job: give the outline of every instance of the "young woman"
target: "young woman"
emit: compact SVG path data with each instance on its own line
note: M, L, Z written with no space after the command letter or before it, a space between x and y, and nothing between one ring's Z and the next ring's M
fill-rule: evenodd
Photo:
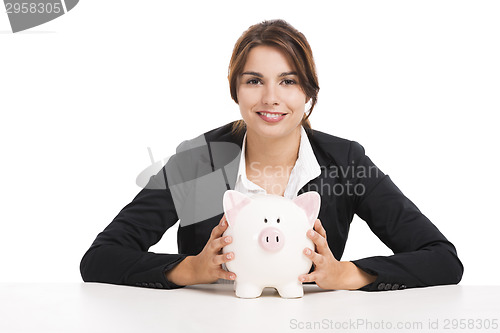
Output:
M312 260L314 269L310 273L296 277L302 282L314 282L323 289L395 290L404 288L459 283L464 270L454 247L400 190L368 158L359 144L311 129L308 119L316 103L319 87L312 52L305 37L284 20L272 20L253 25L237 40L229 66L230 95L238 105L243 119L203 134L202 138L210 148L215 143L232 143L241 149L235 172L225 172L222 189L231 188L246 194L267 193L293 198L301 193L313 190L321 195L321 207L318 219L307 235L315 244L315 249L304 248L304 254ZM182 207L193 205L189 200L190 194L173 192L177 182L168 177L168 168L164 167L153 182L163 173L164 187L149 186L142 190L97 237L81 261L81 274L85 281L112 283L157 288L175 288L187 285L215 282L219 279L235 280L236 275L223 269L222 265L235 257L234 253L222 254L222 248L233 241L230 237L221 237L228 226L222 213L222 193L215 184L209 194L198 193L197 203L214 197L217 204L205 208L218 208L217 215L183 224L188 218ZM366 221L373 232L395 253L391 256L378 256L352 261L340 261L354 213ZM178 234L179 254L159 254L148 252L149 247L158 242L166 230L180 220ZM211 168L215 171L212 150L208 149ZM184 167L177 166L183 173Z

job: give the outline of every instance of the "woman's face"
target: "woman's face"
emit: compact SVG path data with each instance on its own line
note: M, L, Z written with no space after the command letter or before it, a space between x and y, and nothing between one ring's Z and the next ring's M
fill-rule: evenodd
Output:
M294 131L300 131L300 125L303 118L307 98L300 86L295 68L290 64L285 56L279 49L269 46L257 46L250 50L242 73L238 79L237 94L241 115L247 126L247 133L252 132L262 137L273 138L283 138L294 133Z

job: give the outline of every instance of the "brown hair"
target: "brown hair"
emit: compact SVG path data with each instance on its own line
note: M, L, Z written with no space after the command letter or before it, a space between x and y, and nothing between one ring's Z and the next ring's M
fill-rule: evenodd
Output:
M308 119L317 101L317 96L319 89L317 74L311 48L304 35L284 20L279 19L277 20L269 20L250 26L237 41L234 47L229 66L228 77L231 96L234 101L238 104L237 91L237 80L242 72L249 53L252 48L259 45L264 45L276 47L283 52L295 67L299 78L299 84L305 94L311 101L311 105L307 113L303 118L302 125L307 128L312 128ZM246 126L243 120L238 120L233 125L233 132L240 133Z

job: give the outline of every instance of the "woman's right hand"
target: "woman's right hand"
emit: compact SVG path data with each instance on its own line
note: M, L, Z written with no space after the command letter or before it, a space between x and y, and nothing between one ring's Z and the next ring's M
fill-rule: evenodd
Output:
M235 273L226 271L222 268L222 264L234 259L234 253L230 252L223 254L221 249L232 242L232 237L229 236L223 237L222 236L228 226L225 215L224 215L217 226L213 228L210 237L202 251L197 256L188 256L171 270L166 273L167 280L181 286L216 282L219 278L222 279L233 280L237 277Z

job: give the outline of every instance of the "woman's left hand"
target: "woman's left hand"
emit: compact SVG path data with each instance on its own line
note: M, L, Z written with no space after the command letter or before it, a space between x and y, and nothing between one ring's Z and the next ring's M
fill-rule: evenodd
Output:
M338 261L333 255L328 245L326 232L318 218L314 224L314 229L307 231L307 237L311 239L315 245L315 250L305 248L303 252L314 263L314 270L310 273L299 276L299 281L304 282L315 282L321 289L346 289L353 290L358 289L374 281L376 277L365 272L360 269L351 262L347 261Z

